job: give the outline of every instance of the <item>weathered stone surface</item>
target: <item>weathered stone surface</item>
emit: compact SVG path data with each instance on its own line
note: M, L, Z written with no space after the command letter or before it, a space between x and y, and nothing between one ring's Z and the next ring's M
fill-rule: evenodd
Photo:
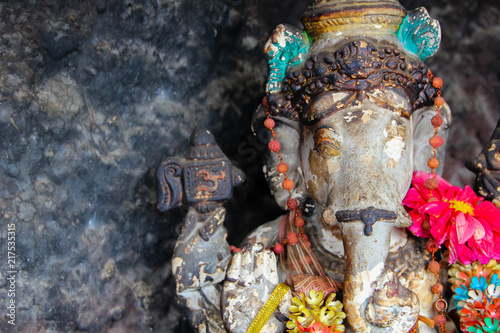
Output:
M186 332L190 329L173 301L174 287L170 261L185 210L159 213L156 208L155 170L164 156L179 154L187 147L191 131L198 126L210 129L227 155L247 173L247 183L235 190L235 197L228 207L227 227L233 244L257 225L276 217L279 211L267 191L261 171L259 153L266 148L250 135L250 119L264 92L266 68L262 47L276 25L282 23L299 24L299 17L308 4L305 0L270 1L234 0L189 1L185 0L85 1L34 0L23 2L3 2L0 6L0 215L3 222L0 231L0 281L1 331L52 332ZM489 139L500 114L500 6L497 1L406 1L402 4L409 9L424 5L443 26L443 47L428 63L431 69L445 81L444 96L455 114L445 175L454 185L472 184L473 175L463 167L463 161L476 155ZM16 224L16 327L9 325L4 315L8 297L7 270L7 222Z

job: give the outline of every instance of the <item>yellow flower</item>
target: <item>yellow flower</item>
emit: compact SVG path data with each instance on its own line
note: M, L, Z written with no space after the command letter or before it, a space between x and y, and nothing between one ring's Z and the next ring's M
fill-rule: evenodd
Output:
M320 306L323 301L323 291L321 291L317 292L316 290L312 289L309 293L309 297L305 296L306 301L309 306L314 307Z
M298 323L303 329L309 327L317 323L327 326L330 332L345 332L345 326L341 324L346 317L346 314L342 311L343 305L340 301L335 300L336 294L333 293L327 297L325 302L323 291L310 290L308 297L302 293L292 299L292 305L290 305L290 311L289 320L286 325L288 333L300 333L303 331L298 327Z

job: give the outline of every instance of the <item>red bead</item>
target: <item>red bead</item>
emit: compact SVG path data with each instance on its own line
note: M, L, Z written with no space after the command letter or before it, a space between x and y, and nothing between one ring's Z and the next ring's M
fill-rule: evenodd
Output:
M285 163L281 163L277 165L277 170L279 173L283 173L283 174L287 172L288 170L288 165Z
M303 240L307 242L308 241L308 237L304 232L302 235Z
M434 148L438 148L442 146L444 143L444 139L441 137L436 135L436 136L431 137L430 141L429 139L429 144Z
M437 284L433 285L431 289L432 293L436 294L438 295L442 293L443 289L443 285L440 283L435 283Z
M267 108L269 106L268 103L266 95L264 98L263 96L262 102L263 106Z
M282 184L282 187L286 190L292 190L294 186L294 184L293 180L289 179L285 179Z
M241 249L235 246L231 245L230 248L231 253L240 252L241 252Z
M267 118L264 122L264 126L269 129L271 129L275 127L275 121L273 119L269 118Z
M429 178L424 181L424 187L427 189L432 191L437 189L439 185L439 181L437 179L433 178Z
M443 120L441 116L439 115L435 115L431 120L432 125L435 127L439 127L443 124Z
M305 243L306 247L310 248L311 247L311 243L309 241L305 241Z
M440 96L438 97L434 100L434 104L438 107L440 107L445 104L445 101L443 97Z
M440 264L436 261L431 261L428 265L428 270L433 273L438 273L440 269Z
M436 315L433 319L435 323L436 327L437 326L445 325L447 321L446 317L443 315Z
M287 240L290 245L292 245L292 246L297 244L298 240L297 234L294 232L289 232L287 236Z
M428 166L432 169L434 169L438 167L439 165L439 161L438 159L433 157L428 160Z
M293 198L289 198L287 201L287 207L292 210L297 209L299 205L297 200Z
M429 252L433 253L435 252L439 249L435 240L431 238L431 239L428 240L426 244L426 248Z
M432 86L437 89L440 89L441 88L443 84L443 80L442 79L438 77L434 77L432 81Z
M273 251L277 254L280 254L284 252L284 248L282 244L277 244L273 247Z
M268 147L270 151L276 152L280 150L281 149L281 145L277 140L273 140L269 142Z
M303 227L304 225L304 219L302 218L297 218L295 222L295 226L299 228Z

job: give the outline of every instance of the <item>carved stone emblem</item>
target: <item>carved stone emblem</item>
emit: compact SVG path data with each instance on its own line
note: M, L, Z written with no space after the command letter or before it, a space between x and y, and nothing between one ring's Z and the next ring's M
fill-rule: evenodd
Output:
M165 211L184 203L190 205L206 202L221 202L229 199L232 194L232 188L244 182L244 175L240 170L232 166L230 161L221 151L211 133L205 130L198 130L192 133L191 146L186 159L172 157L163 162L158 169L157 176L159 193L158 198L158 206L160 211Z

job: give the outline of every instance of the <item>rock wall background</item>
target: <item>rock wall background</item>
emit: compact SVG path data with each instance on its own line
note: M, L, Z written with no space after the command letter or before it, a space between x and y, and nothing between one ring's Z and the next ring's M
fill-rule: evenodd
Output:
M184 213L182 209L160 214L156 209L155 170L164 156L183 154L192 130L197 126L211 129L226 154L248 175L248 182L235 190L226 223L233 245L258 224L276 217L280 212L269 195L261 172L259 154L264 148L251 134L249 126L252 114L263 95L267 68L261 51L272 30L279 22L300 25L299 18L309 2L304 0L231 0L191 1L186 0L88 1L30 0L0 2L0 258L0 331L8 332L190 332L189 328L173 299L174 282L170 270L170 259ZM488 140L500 115L500 4L495 0L470 1L466 0L401 1L408 10L423 5L442 23L443 37L441 51L427 63L445 81L444 96L454 111L454 121L444 175L455 185L472 184L473 175L462 166L465 160L476 155ZM16 225L16 327L7 324L7 223Z

